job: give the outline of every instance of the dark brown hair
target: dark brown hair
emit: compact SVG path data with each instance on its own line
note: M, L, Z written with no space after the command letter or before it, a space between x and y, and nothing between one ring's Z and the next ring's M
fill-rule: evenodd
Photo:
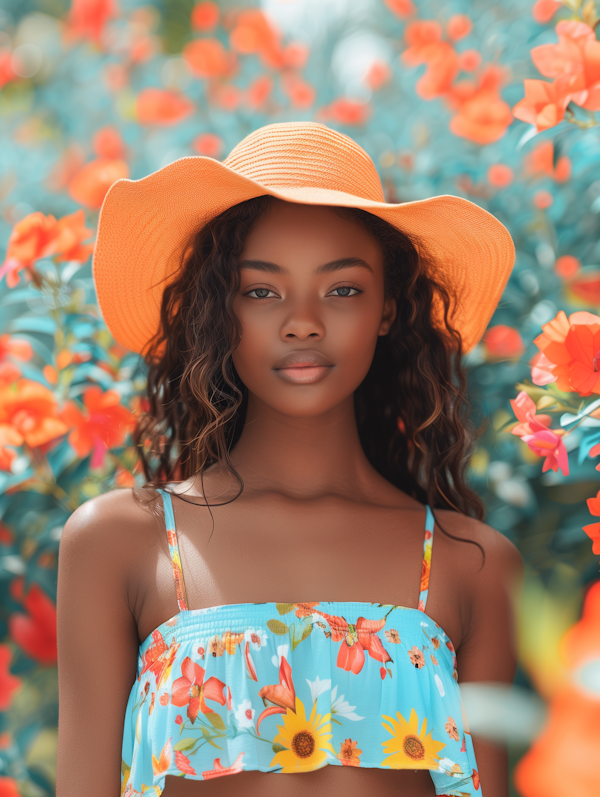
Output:
M432 507L452 509L482 521L485 507L477 494L465 482L465 472L478 432L470 422L460 333L449 322L456 297L439 272L433 278L431 264L423 243L368 212L352 208L330 208L335 212L365 227L382 245L386 294L397 299L398 313L387 335L379 337L370 371L355 393L355 407L360 439L368 460L383 477L415 499ZM235 371L231 356L239 340L240 325L231 308L239 286L238 260L251 227L280 200L264 195L231 207L200 228L189 243L177 275L164 290L161 309L161 327L143 353L148 367L147 412L140 417L133 435L149 487L159 487L173 481L183 481L219 462L237 478L241 492L244 484L232 464L229 453L242 432L248 392ZM436 292L444 305L444 327L432 323L432 308Z

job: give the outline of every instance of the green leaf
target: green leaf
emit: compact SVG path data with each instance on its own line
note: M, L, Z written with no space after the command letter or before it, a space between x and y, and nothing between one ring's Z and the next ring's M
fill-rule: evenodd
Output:
M205 716L215 729L220 730L225 730L225 724L223 720L220 715L215 712L212 712L205 715Z
M216 744L212 739L208 738L207 740L209 744L210 744L214 747L220 750L224 749L223 748Z
M273 743L272 748L274 753L284 752L287 748L277 743Z
M10 332L30 332L41 333L50 335L54 335L56 331L56 323L52 317L46 316L35 317L26 316L13 320L9 326Z
M202 725L201 729L203 736L207 738L210 738L210 731L206 728L203 726Z
M267 621L267 626L274 634L282 636L288 633L288 626L284 623L276 619L272 619Z
M313 625L310 621L304 627L300 641L302 641L306 639L311 633L313 629Z
M195 745L197 740L191 737L187 737L178 741L178 742L173 745L173 749L177 751L183 751L191 749Z
M294 608L295 604L293 603L276 603L276 607L280 615L283 615L288 613Z
M390 677L391 679L392 677L392 673L391 669L387 668L386 669Z
M342 722L338 720L334 717L331 717L331 722L334 722L340 725L342 725Z

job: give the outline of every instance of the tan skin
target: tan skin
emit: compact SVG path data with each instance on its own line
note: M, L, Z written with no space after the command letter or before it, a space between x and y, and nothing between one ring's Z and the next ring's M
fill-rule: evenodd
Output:
M378 336L386 334L396 314L395 302L384 297L383 262L378 242L361 227L322 207L284 204L259 221L247 239L241 260L276 264L259 268L242 263L240 291L234 303L243 334L234 356L234 364L249 393L247 421L232 458L246 485L241 496L229 504L238 487L216 467L204 475L204 493L213 505L214 529L204 502L199 476L176 488L201 506L173 498L189 609L244 602L370 601L416 607L419 590L425 507L381 477L367 461L358 439L352 396L369 368ZM134 499L131 490L117 490L87 502L72 515L64 529L59 558L58 623L60 704L57 797L112 797L118 795L125 705L136 676L138 645L158 626L178 612L163 520ZM436 528L427 612L445 630L457 649L459 682L477 681L512 682L516 665L512 596L519 591L523 565L517 549L501 534L485 524L449 510L436 511L447 531L465 540L478 540L486 554L485 565L478 547L451 539ZM261 797L304 797L307 787L315 797L362 797L367 792L383 797L432 797L435 793L429 772L328 766L314 772L274 777L256 771L200 782L167 776L164 797L198 795ZM272 367L289 351L313 348L326 356L333 365L319 382L298 385L287 382ZM473 736L484 797L506 797L509 791L505 749ZM333 270L319 268L342 258L357 258L365 262Z

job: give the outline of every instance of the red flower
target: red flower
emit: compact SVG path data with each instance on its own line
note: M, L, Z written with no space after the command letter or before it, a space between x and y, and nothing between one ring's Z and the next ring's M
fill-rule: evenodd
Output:
M8 777L0 776L0 797L20 797L20 792L16 781L12 778Z
M136 102L136 118L140 124L158 124L166 126L174 125L190 115L194 109L193 103L186 97L176 92L157 88L146 88L137 95Z
M208 78L227 77L231 75L235 67L235 57L225 49L224 45L217 39L208 38L191 40L183 49L182 55L193 73L200 78Z
M33 584L23 602L28 614L16 612L9 616L8 624L10 637L26 654L41 664L46 665L54 664L57 659L56 606L37 584Z
M276 705L266 708L257 719L256 728L257 735L260 735L259 731L259 727L263 719L268 716L278 713L285 714L288 709L295 712L295 690L293 682L291 668L285 657L282 656L279 669L279 684L265 686L260 689L258 694L262 699L266 707L266 700Z
M106 194L113 183L120 179L129 177L129 168L125 160L115 160L103 158L98 158L84 165L73 177L69 183L68 190L72 199L78 203L93 209L100 208Z
M69 32L75 35L87 38L97 43L100 41L104 27L108 19L117 15L119 10L116 0L72 0L71 7L68 18Z
M562 5L561 0L536 0L532 8L532 16L539 24L544 24L550 21L550 20Z
M21 685L21 679L15 676L10 673L10 664L12 653L11 648L7 645L0 645L0 711L7 711L10 707L13 691Z
M569 86L568 77L558 78L553 84L538 80L524 80L525 98L515 105L513 109L514 117L535 126L538 132L557 125L563 119L565 110L570 101Z
M226 700L224 694L225 684L214 676L204 681L205 671L201 666L194 662L187 656L183 661L181 666L182 676L173 682L171 692L171 700L172 704L179 707L187 705L187 716L193 724L200 710L205 714L214 713L206 704L205 699L210 699L224 705Z
M524 353L525 347L523 340L519 331L512 327L500 324L488 328L484 336L483 341L489 356L495 358L518 358Z
M349 624L343 617L333 616L319 612L320 616L328 621L331 631L331 641L336 642L341 641L337 659L337 666L345 670L356 674L361 671L365 660L365 650L373 658L383 663L393 660L384 647L378 633L385 625L385 619L379 620L368 620L360 616L355 624Z
M416 12L416 8L412 1L413 0L384 0L385 4L388 8L391 11L401 18L405 18Z
M16 384L0 387L0 425L10 425L30 447L37 447L66 433L69 427L58 417L56 398L49 389L38 383L27 379L19 379Z
M217 4L211 0L202 0L193 7L191 15L191 24L194 29L206 32L213 29L217 24L219 20L219 8Z
M104 393L99 387L95 386L84 390L83 401L86 410L84 414L73 402L67 402L61 413L61 418L72 430L69 435L69 442L80 457L84 457L93 452L91 466L100 467L103 463L106 451L113 447L123 444L127 432L134 423L134 415L120 404L120 396L115 390L109 390Z

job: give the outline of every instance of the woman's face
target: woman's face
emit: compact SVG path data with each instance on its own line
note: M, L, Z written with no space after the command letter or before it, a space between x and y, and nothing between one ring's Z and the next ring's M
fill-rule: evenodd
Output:
M234 301L234 310L241 323L241 340L232 357L236 370L252 396L278 412L292 416L314 416L328 411L352 395L366 375L371 364L378 336L387 334L396 313L395 300L385 298L383 257L378 241L359 224L341 217L326 207L283 203L276 205L258 221L246 240L240 259L240 290Z

